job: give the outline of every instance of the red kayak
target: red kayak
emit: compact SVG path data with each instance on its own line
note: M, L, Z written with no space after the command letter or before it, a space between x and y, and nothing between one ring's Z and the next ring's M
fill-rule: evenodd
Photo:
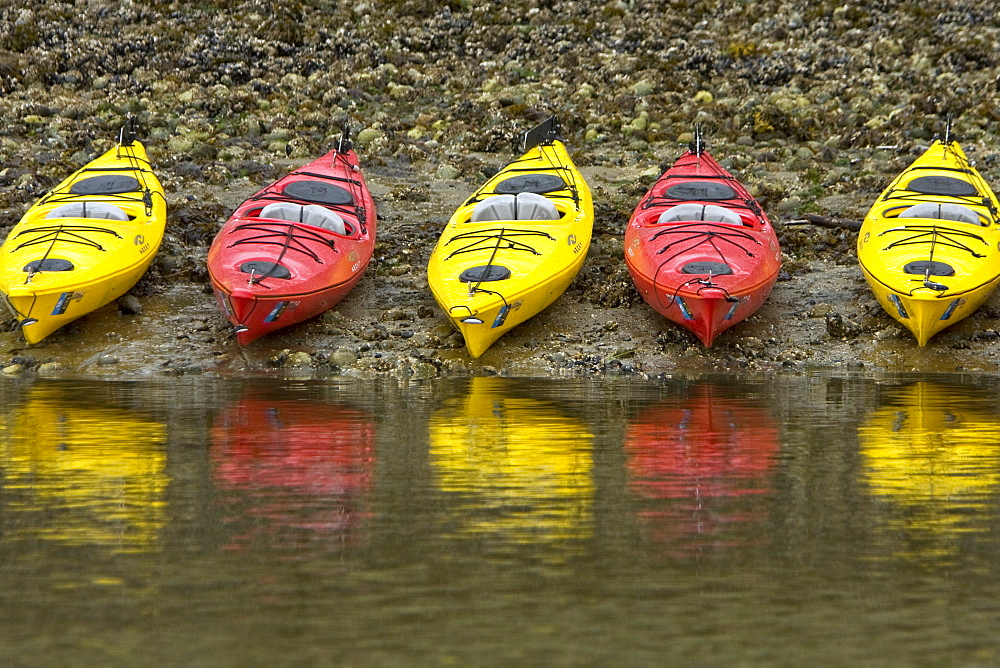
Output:
M758 203L745 188L704 149L699 138L656 182L634 210L625 233L625 260L634 281L646 302L664 316L695 334L707 348L711 346L717 335L754 313L768 296L777 278L780 265L780 252L775 232Z
M208 251L208 270L222 310L235 327L239 343L246 345L263 335L320 314L340 302L362 277L371 257L376 235L376 211L349 140L343 139L336 150L296 170L246 200L222 227Z

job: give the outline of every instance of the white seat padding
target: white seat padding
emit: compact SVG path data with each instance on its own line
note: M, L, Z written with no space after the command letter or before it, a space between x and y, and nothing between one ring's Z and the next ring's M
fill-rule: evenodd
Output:
M122 221L128 221L129 217L125 211L114 205L102 202L91 202L82 201L68 203L55 208L46 215L46 219L57 218L79 218L102 219Z
M742 220L740 216L727 208L715 205L706 205L689 203L674 206L664 211L658 218L658 223L693 221L718 222L734 225L743 225Z
M471 222L482 222L508 220L556 220L560 218L559 210L551 200L539 194L523 192L516 195L498 195L489 197L480 202L474 207L471 217Z
M275 202L264 207L261 211L259 217L297 222L323 228L341 234L346 234L346 225L343 219L336 213L320 205L301 205L289 202Z
M974 210L958 204L925 202L907 208L899 214L898 218L929 218L967 223L977 225L981 225L980 217Z

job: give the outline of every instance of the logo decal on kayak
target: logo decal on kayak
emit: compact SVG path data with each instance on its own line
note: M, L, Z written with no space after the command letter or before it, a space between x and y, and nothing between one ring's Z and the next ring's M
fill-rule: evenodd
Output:
M149 250L150 245L146 241L143 234L137 234L134 239L134 245L140 246L139 251L140 253L144 253Z
M272 310L265 319L264 322L268 323L276 321L281 315L288 306L289 302L285 301L280 301Z
M692 320L693 316L683 298L677 296L676 302L685 320Z
M85 293L79 292L64 292L59 297L51 314L54 315L60 315L64 314L68 307L70 301L81 299Z
M508 315L512 307L508 304L505 304L500 310L497 315L491 327L496 328L502 326Z
M301 301L280 301L272 310L265 319L264 322L270 323L276 321L283 314L285 310L294 309L300 305Z
M360 267L360 264L357 251L352 249L348 256L348 260L351 265L351 272L357 272Z
M953 314L956 309L960 306L964 305L967 300L962 298L957 298L952 301L947 308L943 314L940 318L940 320L948 320Z
M737 310L742 302L740 299L736 299L732 304L731 308L730 308L725 317L726 321L732 320Z
M901 318L909 318L908 314L900 298L895 294L890 293L888 296L889 300L896 309L898 313Z
M582 249L582 243L579 243L575 234L570 234L567 238L567 242L569 246L574 246L573 251L575 253L579 253Z

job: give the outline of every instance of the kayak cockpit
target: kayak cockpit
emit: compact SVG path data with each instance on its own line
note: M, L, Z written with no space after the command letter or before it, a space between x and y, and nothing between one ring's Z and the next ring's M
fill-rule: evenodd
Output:
M660 214L657 220L658 224L685 222L708 222L723 223L728 225L743 226L744 222L741 216L733 210L717 205L709 205L693 203L677 204L665 210Z
M504 194L487 197L475 205L471 213L470 222L489 222L513 220L532 221L555 221L560 219L562 215L557 206L550 199L539 194L528 192L522 192L515 194Z
M316 204L302 205L291 202L274 202L263 207L257 215L259 217L301 223L329 230L341 235L347 235L346 223L343 218L333 211L325 207Z
M958 222L979 226L989 226L988 221L974 210L966 206L953 203L923 202L915 205L895 207L884 212L885 218L912 219L931 219Z

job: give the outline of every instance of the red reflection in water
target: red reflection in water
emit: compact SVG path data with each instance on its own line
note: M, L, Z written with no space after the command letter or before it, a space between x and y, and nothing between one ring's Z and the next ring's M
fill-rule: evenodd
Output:
M337 534L348 537L367 514L365 510L372 485L375 433L370 416L362 411L325 403L282 400L243 399L223 413L212 430L212 457L217 484L220 489L247 494L241 501L245 516L267 519L271 522L260 529L264 532L274 532L287 528Z
M722 547L747 543L748 525L767 517L763 497L770 492L771 474L780 445L777 423L766 409L719 395L710 387L701 387L692 398L661 401L643 410L630 424L626 432L625 447L631 488L642 500L639 514L654 541L672 544L672 552L682 555L697 551L707 546Z

